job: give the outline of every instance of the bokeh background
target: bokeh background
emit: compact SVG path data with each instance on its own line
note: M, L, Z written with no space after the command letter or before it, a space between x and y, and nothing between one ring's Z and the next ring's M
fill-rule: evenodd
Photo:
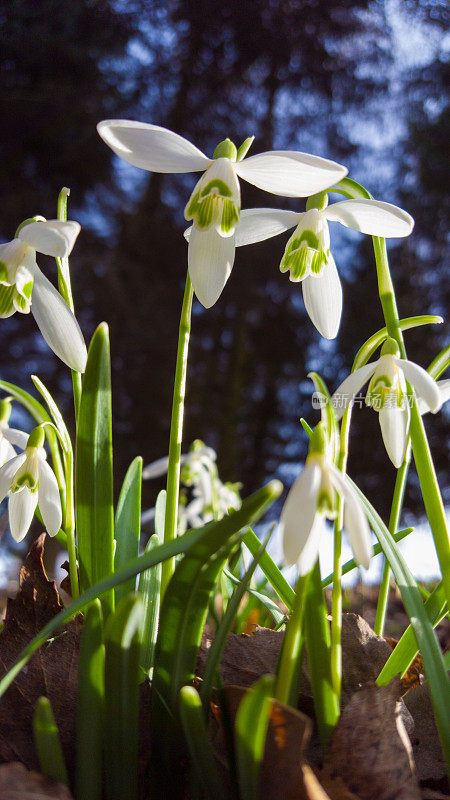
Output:
M448 161L449 111L444 99L449 76L448 3L444 0L227 0L221 3L208 0L80 0L70 4L55 0L0 0L0 85L1 241L11 239L20 220L36 214L54 218L59 188L71 187L69 216L84 226L70 262L77 313L87 339L102 319L110 324L113 360L115 463L117 488L132 457L141 453L146 463L167 453L173 373L187 253L182 209L197 177L148 174L119 161L97 136L95 125L99 120L118 116L165 125L190 139L207 154L227 135L239 145L246 136L256 135L252 152L293 148L338 160L379 199L403 205L417 220L411 238L393 243L389 249L401 316L445 312ZM298 418L315 422L308 371L319 370L333 391L349 370L357 348L383 324L369 239L332 223L332 247L344 286L344 315L337 340L322 340L306 316L299 287L277 270L287 236L239 250L233 272L219 302L208 312L195 302L185 423L185 443L199 437L217 450L221 479L242 482L246 494L276 475L289 487L306 455L307 443ZM71 418L70 374L44 344L30 316L17 315L1 322L0 376L33 391L29 375L38 372ZM395 476L380 440L377 415L367 408L353 414L349 471L386 519ZM443 326L407 333L408 355L426 367L445 343ZM446 414L425 418L438 473L444 478ZM302 203L278 198L243 184L243 204L302 209ZM421 517L423 509L414 469L405 500L405 521ZM163 482L144 486L144 505L150 506ZM40 265L56 279L55 265L42 256ZM13 422L29 425L17 410Z

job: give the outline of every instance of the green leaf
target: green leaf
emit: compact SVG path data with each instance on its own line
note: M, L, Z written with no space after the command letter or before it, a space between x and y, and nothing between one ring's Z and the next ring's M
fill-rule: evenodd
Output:
M186 557L179 562L164 595L160 616L160 623L155 655L152 691L152 714L154 743L152 775L154 795L160 796L164 789L170 797L169 780L174 793L176 784L179 780L174 765L180 763L182 744L179 730L178 709L178 695L181 687L193 681L197 657L210 597L222 569L231 550L240 540L240 531L251 522L259 517L281 492L281 483L273 481L244 502L241 508L216 523L205 526L203 536L192 547Z
M362 346L357 353L353 365L352 372L356 369L366 364L379 346L380 346L388 336L387 327L381 329L371 336ZM439 324L443 323L442 317L435 315L421 315L402 319L399 322L399 326L402 331L429 324Z
M321 419L327 433L327 437L331 445L333 456L333 460L336 460L339 448L339 430L334 410L331 401L331 396L325 382L317 372L311 372L307 375L313 382L316 392L323 395L326 399L326 403L321 405Z
M395 577L423 659L426 675L430 688L437 725L443 748L444 754L450 763L450 694L448 690L448 681L442 654L439 644L434 633L433 626L428 617L417 584L407 566L400 551L388 530L373 507L356 485L352 482L353 486L361 500L366 512L370 523L381 545Z
M61 436L66 452L72 452L72 447L71 440L66 426L61 413L57 405L52 396L41 380L36 376L32 374L31 378L35 386L45 400L53 420ZM47 436L49 431L49 427L46 427Z
M139 595L133 594L123 598L109 618L105 628L105 711L104 715L105 767L105 790L106 800L138 800L138 743L139 721L139 662L143 616L143 606Z
M280 570L267 552L264 551L260 559L259 565L265 576L280 599L286 606L289 610L293 607L295 599L295 593L284 577ZM243 542L255 558L258 551L261 546L261 542L254 532L249 529L244 533Z
M261 603L267 610L272 617L277 626L281 624L285 619L285 615L271 598L252 588L247 585L243 590L242 595L246 591ZM242 587L245 576L241 581L224 567L223 573L234 585Z
M132 559L138 556L140 535L142 470L142 457L136 457L130 465L123 482L117 506L115 518L115 531L116 547L114 559L114 570L118 571ZM115 591L115 602L118 603L127 593L135 591L135 580L131 578L129 582L119 585Z
M103 322L95 332L89 348L86 370L83 381L76 440L76 508L78 555L80 570L80 583L82 592L102 579L112 574L114 569L114 526L111 401L111 385L108 326ZM112 592L102 599L105 618L114 606L114 596Z
M198 693L193 686L185 686L180 689L179 700L179 708L181 721L193 768L198 782L202 785L208 800L225 800L226 796L218 772L214 752L205 723L201 701Z
M342 575L347 574L353 570L359 568L354 559L351 559L342 566ZM398 542L405 538L414 531L414 528L408 528L397 532L393 536L395 541ZM322 580L322 587L325 588L332 584L334 576L332 572L328 577ZM383 550L379 542L373 546L372 558L382 553Z
M161 564L157 564L150 569L141 573L139 581L138 590L142 598L144 606L144 617L140 663L143 669L151 675L153 666L155 645L157 637L159 614L161 575ZM150 552L159 545L158 535L154 534L150 539L146 547L146 553ZM164 508L162 511L162 518L164 521Z
M41 773L50 779L67 785L68 781L66 768L58 731L51 707L50 701L45 697L40 697L37 702L33 718L33 727L35 744L38 756Z
M76 800L102 800L103 763L103 723L104 701L104 673L105 651L103 636L103 619L100 600L96 599L88 608L85 615L81 639L78 675L76 776Z
M333 689L331 675L331 664L330 631L327 616L328 612L321 583L319 560L311 572L307 585L304 615L304 632L316 715L322 746L325 747L332 732L338 721L340 712L338 699Z
M266 739L274 690L274 678L270 675L265 675L260 678L246 694L240 703L235 722L235 738L236 754L240 791L242 800L259 800L260 795L259 786L260 770L263 759Z

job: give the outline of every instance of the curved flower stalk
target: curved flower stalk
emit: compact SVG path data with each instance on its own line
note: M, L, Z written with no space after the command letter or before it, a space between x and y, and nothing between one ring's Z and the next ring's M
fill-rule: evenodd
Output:
M185 486L191 489L192 499L188 502L185 494L181 496L178 511L178 520L177 529L179 534L184 533L187 529L199 527L210 521L220 519L228 512L230 508L237 509L241 507L241 499L239 493L239 484L223 483L218 476L216 464L216 453L212 448L208 447L199 439L192 444L189 452L181 456L182 469L180 479ZM165 474L168 467L168 456L155 461L143 469L143 479L155 478ZM150 509L142 514L141 520L144 524L154 518L155 509Z
M332 401L338 420L342 417L345 410L353 401L364 385L370 379L365 402L379 412L379 419L383 440L389 457L395 467L399 468L404 460L408 437L411 413L406 381L410 383L423 405L423 413L428 410L435 414L441 407L443 400L437 383L422 367L408 360L399 358L399 347L393 338L387 338L381 349L380 358L356 370L347 377L332 396Z
M210 307L217 301L230 274L234 262L235 246L233 235L240 216L240 178L266 191L285 197L307 197L336 183L348 174L346 168L332 161L311 155L292 151L269 151L243 159L254 139L247 139L239 149L228 139L220 143L214 151L213 158L209 158L185 138L167 129L155 125L125 120L106 120L99 123L97 128L100 135L116 154L132 165L150 171L165 173L203 172L185 207L185 218L194 222L189 242L188 261L189 272L196 295L204 307Z
M319 423L314 430L310 442L309 453L303 470L291 488L281 513L280 524L285 564L289 566L297 563L300 576L306 575L313 567L318 557L320 542L325 526L325 520L336 518L336 495L339 495L344 505L344 525L357 563L368 570L371 554L370 529L360 501L353 487L345 474L338 470L332 461L323 423Z
M46 460L46 454L43 447L44 441L44 432L42 426L37 426L28 438L24 452L8 460L0 469L0 502L9 494L9 523L12 536L18 542L22 541L29 529L38 503L47 532L50 536L55 536L61 527L62 513L58 484L55 475Z
M39 219L21 226L15 239L5 244L0 245L0 318L10 317L17 311L26 315L31 311L42 334L48 345L63 362L77 372L84 372L87 356L86 348L81 330L75 317L60 294L40 270L36 262L36 252L60 258L69 256L81 226L76 222Z
M19 447L22 451L26 447L28 439L28 434L20 430L9 427L9 420L11 412L11 403L9 399L5 399L0 402L0 467L8 461L16 456L16 452L14 447Z
M414 220L405 210L388 203L368 199L340 201L329 206L326 192L309 199L306 212L301 213L271 209L251 209L247 217L241 214L240 236L246 241L236 242L245 244L275 235L296 226L295 230L286 245L279 269L283 272L289 272L291 282L301 282L306 310L312 322L324 338L334 339L339 329L342 311L342 288L334 259L330 251L329 221L337 221L345 226L366 234L388 238L408 236L413 230ZM262 235L265 226L272 232L265 236ZM316 203L321 207L312 207Z

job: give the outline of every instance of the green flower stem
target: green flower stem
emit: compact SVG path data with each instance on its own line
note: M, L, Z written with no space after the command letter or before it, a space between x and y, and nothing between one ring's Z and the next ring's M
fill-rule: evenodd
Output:
M408 444L403 463L397 472L390 514L388 529L391 534L395 534L398 526L403 503L405 489L410 462L411 450L410 445ZM380 636L383 635L389 596L391 568L386 558L385 559L382 579L379 591L374 629L375 633Z
M296 586L294 602L283 640L282 648L278 664L274 696L279 703L296 707L297 699L294 695L297 681L295 679L298 672L298 662L302 651L303 637L303 624L306 592L310 573L305 576L299 576Z
M171 421L169 449L169 458L167 478L167 493L164 532L164 542L168 542L175 538L177 525L180 472L180 463L187 367L188 353L191 325L191 316L193 296L193 287L188 273L187 274L180 322ZM174 570L174 559L169 559L162 564L161 579L161 598L164 594L165 590Z
M450 608L450 545L443 503L422 419L418 411L415 399L413 394L410 427L410 434L413 453L427 515L433 535L444 584L447 602ZM380 299L388 335L395 339L399 345L401 357L406 359L406 352L400 325L394 290L388 260L385 239L372 236L375 256ZM335 189L348 197L363 197L371 199L371 195L360 185L345 177Z
M66 302L73 314L75 313L71 285L69 266L67 258L62 259L56 258L58 269L58 288L60 293ZM57 219L63 221L67 221L67 201L71 191L67 187L63 187L60 192L57 203ZM81 395L82 381L81 374L75 370L71 370L72 375L75 415L75 419L77 419Z
M77 556L75 540L75 511L73 487L74 487L74 461L72 452L67 452L64 459L65 463L66 493L64 529L67 537L67 546L69 562L69 571L72 594L72 599L78 598L79 594L79 586L77 564Z

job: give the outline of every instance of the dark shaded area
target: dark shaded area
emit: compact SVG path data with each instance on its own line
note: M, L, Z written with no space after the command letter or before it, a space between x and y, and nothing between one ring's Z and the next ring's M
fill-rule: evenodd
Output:
M110 324L113 355L116 467L118 481L136 453L149 461L167 452L173 374L186 259L182 211L195 177L148 175L118 162L96 135L95 123L103 118L124 116L162 124L191 139L208 154L225 135L239 142L255 133L254 151L294 148L339 160L380 199L403 204L418 220L413 237L390 250L401 316L443 312L445 205L445 150L449 120L441 96L448 80L448 66L437 50L406 69L395 51L395 3L371 3L367 0L257 0L250 4L229 0L224 5L201 0L116 2L81 0L69 9L56 0L33 3L0 1L0 27L3 43L0 100L3 121L0 143L4 197L0 227L4 240L12 237L19 221L37 212L52 217L61 185L71 186L71 215L85 225L71 261L75 296L81 322L88 336L103 318ZM322 340L305 314L300 289L277 270L287 236L239 250L232 275L219 302L208 312L195 303L184 441L200 437L216 448L223 480L242 480L247 493L275 473L290 483L306 453L306 439L298 422L301 415L314 422L307 371L319 370L333 390L345 375L361 342L383 325L370 242L331 226L332 246L344 285L344 315L339 337L332 343ZM15 316L1 324L10 345L1 362L2 377L24 383L24 375L37 370L68 410L70 383L67 373L34 334L33 319ZM380 440L377 415L366 409L354 414L350 471L385 516L395 475ZM400 5L402 17L415 32L423 26L437 41L449 15L444 1L424 0ZM410 357L426 366L442 346L442 332L425 327L407 336ZM291 202L243 185L243 206L276 206L303 209L303 201ZM444 469L444 414L426 420L438 469ZM379 139L402 121L394 145L368 145L362 134L366 129ZM421 513L420 494L413 481L406 502L409 509ZM156 485L146 489L148 503L155 497Z

